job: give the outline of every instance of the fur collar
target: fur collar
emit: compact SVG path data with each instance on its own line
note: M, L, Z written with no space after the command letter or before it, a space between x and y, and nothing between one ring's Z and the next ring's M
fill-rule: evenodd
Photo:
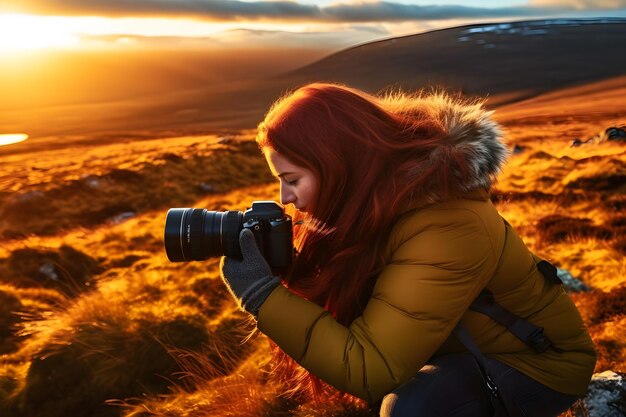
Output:
M430 149L427 154L420 158L420 166L407 175L418 176L428 172L427 177L414 192L411 206L423 205L462 195L477 189L489 189L494 179L500 172L510 152L503 141L500 127L492 118L493 111L486 110L482 101L469 101L439 93L430 95L387 97L385 105L392 107L392 111L414 117L426 117L436 120L445 134L438 144ZM447 182L447 192L440 186L443 182ZM460 170L461 165L468 167L465 171Z

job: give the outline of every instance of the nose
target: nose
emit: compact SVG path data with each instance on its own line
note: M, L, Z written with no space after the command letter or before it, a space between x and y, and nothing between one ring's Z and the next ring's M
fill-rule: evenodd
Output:
M289 203L294 203L296 200L295 194L287 187L286 187L281 184L280 188L280 192L281 202L284 205L291 204Z

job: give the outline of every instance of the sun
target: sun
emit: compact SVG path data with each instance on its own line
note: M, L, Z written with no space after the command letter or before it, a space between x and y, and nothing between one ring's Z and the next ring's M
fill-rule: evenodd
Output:
M26 134L20 133L16 133L18 134L0 134L0 146L1 146L22 142L24 141L30 137Z
M79 38L66 29L57 21L38 16L19 14L0 14L0 52L26 50L32 50L71 47L79 43Z

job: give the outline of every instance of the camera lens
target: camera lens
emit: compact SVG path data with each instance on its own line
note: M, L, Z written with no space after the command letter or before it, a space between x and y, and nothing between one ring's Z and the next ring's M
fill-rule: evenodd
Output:
M166 218L164 242L167 256L170 261L177 262L199 260L203 260L221 255L234 256L240 255L238 240L239 233L242 228L242 222L243 214L238 211L232 211L220 212L194 208L173 208L168 211Z

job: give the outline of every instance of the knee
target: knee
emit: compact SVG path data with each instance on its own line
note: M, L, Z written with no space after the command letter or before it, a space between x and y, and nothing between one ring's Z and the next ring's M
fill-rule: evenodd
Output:
M398 395L393 392L384 397L381 404L380 411L380 417L390 417L394 416L394 409L397 416L397 410L396 406L398 401Z
M417 415L425 415L426 411L426 404L423 398L417 393L411 393L394 391L384 397L381 404L380 411L380 417L413 417Z

